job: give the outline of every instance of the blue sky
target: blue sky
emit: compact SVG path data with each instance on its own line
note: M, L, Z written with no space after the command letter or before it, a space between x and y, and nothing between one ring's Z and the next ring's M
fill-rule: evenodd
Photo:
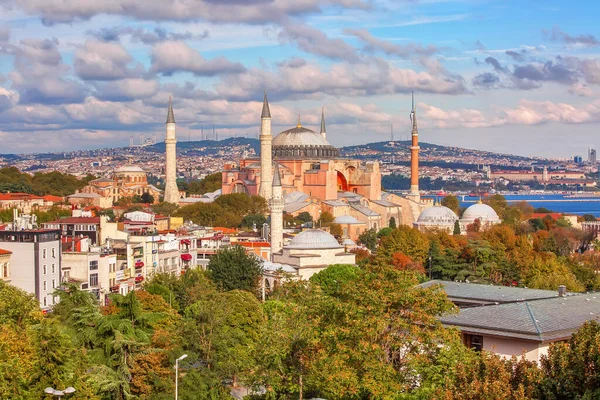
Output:
M173 95L179 137L200 139L200 128L216 125L221 135L257 136L263 89L269 91L275 131L290 128L300 114L304 125L318 126L321 106L325 106L329 140L337 146L389 139L391 123L397 140L409 136L410 91L415 91L422 141L510 153L559 157L585 155L588 147L600 147L598 124L600 117L600 34L597 27L600 5L592 1L379 0L171 0L156 2L141 0L0 0L0 153L53 151L126 145L132 136L157 134L162 139L168 96Z

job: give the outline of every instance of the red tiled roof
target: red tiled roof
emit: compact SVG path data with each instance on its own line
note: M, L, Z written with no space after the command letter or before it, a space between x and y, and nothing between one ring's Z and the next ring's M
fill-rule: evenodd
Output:
M22 200L41 200L44 198L37 196L27 193L0 193L0 201Z
M237 232L237 229L233 228L219 227L214 227L213 230L221 232L225 234L232 234Z
M255 241L246 242L242 241L239 241L234 243L234 244L239 245L244 247L248 247L252 248L257 247L270 247L270 243L269 242Z
M3 249L0 248L0 255L8 255L12 254L12 252L7 250Z
M43 196L43 198L45 201L54 202L61 202L65 200L61 197L52 195L47 195Z

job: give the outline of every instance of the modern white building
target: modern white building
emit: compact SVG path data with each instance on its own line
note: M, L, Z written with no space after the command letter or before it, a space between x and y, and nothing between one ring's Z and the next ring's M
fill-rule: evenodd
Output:
M22 230L10 230L0 231L0 247L11 252L10 269L10 283L23 290L34 295L40 303L41 308L45 310L51 308L58 300L52 293L61 285L61 230L39 229L24 229Z

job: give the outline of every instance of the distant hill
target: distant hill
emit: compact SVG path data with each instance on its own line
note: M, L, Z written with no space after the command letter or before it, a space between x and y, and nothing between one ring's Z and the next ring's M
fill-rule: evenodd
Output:
M260 143L258 139L253 138L231 137L218 141L212 140L190 141L178 141L177 146L177 152L201 152L206 153L203 155L210 155L222 150L223 147L244 146L248 146L249 149L253 149L258 154L260 150ZM165 142L159 142L154 145L145 147L147 151L162 153L165 152Z

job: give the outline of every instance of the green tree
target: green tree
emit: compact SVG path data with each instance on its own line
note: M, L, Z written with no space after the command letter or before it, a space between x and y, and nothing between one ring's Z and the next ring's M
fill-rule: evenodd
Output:
M178 208L178 205L172 203L164 202L159 202L161 203L153 204L151 207L152 211L157 214L166 216L170 216L174 214Z
M213 192L221 188L222 182L222 172L218 172L206 176L204 179L197 181L193 181L189 182L188 189L188 194L197 194L201 195L206 193Z
M311 215L311 214L305 211L298 214L299 215L295 218L301 223L306 223L314 221Z
M242 219L241 226L241 227L248 228L253 228L253 226L256 226L259 230L266 221L266 219L264 215L260 214L251 214L246 216Z
M140 197L141 202L144 203L149 204L153 204L155 199L154 198L149 192L144 192Z
M423 264L428 256L429 246L429 240L423 233L415 229L403 225L393 231L390 235L386 236L381 239L380 250L384 256L389 257L398 252L402 253L408 256L414 261Z
M334 217L330 212L326 211L325 211L321 213L319 218L318 221L319 226L327 226L333 222L335 218Z
M395 229L397 227L395 218L393 217L391 217L389 221L389 224L388 224L390 228Z
M220 289L225 291L236 290L244 290L252 293L258 295L260 286L260 282L262 275L262 266L259 260L253 255L247 254L244 248L240 246L232 246L218 251L211 259L208 265L211 278Z
M446 207L450 209L456 213L458 216L460 209L460 203L459 198L453 195L448 195L443 197L441 201L441 205Z
M461 234L461 230L460 225L458 220L456 220L454 224L453 233L455 235L459 235Z
M358 242L368 248L372 252L376 250L377 244L377 232L373 229L369 229L360 234L358 238Z
M245 376L252 370L254 365L253 352L259 338L259 329L264 320L261 306L256 297L246 291L240 290L231 290L197 302L188 308L185 313L186 320L185 337L189 348L195 351L204 366L208 369L214 371L221 380L229 378L233 379L233 387L237 386L238 379L244 380Z
M349 282L358 279L360 275L363 271L358 267L354 265L342 264L334 264L310 277L310 282L316 284L327 294L331 296L335 296L341 294L340 290L343 287L347 287Z

